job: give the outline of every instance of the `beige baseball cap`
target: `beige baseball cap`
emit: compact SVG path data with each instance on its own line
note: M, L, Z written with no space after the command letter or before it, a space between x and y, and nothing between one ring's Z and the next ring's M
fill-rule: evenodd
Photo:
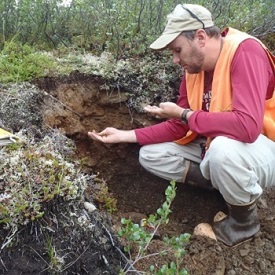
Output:
M214 23L210 11L202 6L193 4L178 4L175 8L172 13L167 16L167 24L161 36L149 46L155 50L159 50L163 49L175 39L181 32L185 31L189 31L206 28L214 26Z

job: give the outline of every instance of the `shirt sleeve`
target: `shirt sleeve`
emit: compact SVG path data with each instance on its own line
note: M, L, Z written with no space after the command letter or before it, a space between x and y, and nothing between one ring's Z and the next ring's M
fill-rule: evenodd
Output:
M232 94L232 112L215 112L195 111L190 117L188 122L191 130L202 135L211 137L224 136L244 142L250 143L255 141L261 132L263 125L263 120L265 101L271 81L274 81L274 77L270 63L266 53L258 42L253 39L248 39L241 43L234 56L231 66Z
M179 119L170 119L168 120L154 125L139 129L135 129L137 140L140 145L152 144L166 142L170 142L181 138L186 135L189 129L188 125L183 124ZM184 108L188 108L189 106L187 98L186 85L185 77L183 75L179 91L180 93L176 104Z

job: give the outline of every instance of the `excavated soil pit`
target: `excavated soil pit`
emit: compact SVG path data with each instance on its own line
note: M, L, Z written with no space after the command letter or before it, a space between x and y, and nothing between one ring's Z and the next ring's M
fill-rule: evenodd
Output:
M85 159L85 168L92 173L96 173L107 182L110 191L117 201L117 211L112 216L115 231L119 226L121 217L131 217L133 221L137 221L142 217L156 212L165 199L164 194L168 182L152 175L145 171L139 164L138 160L139 144L122 144L106 145L90 140L86 132L93 130L99 131L109 126L124 129L131 129L157 123L152 118L129 109L126 104L127 100L126 94L118 90L108 91L101 88L105 81L99 78L76 73L69 77L59 78L46 78L37 81L38 87L49 94L44 101L42 109L44 124L50 127L60 129L76 142L79 159ZM275 222L274 218L275 196L274 189L263 195L259 208L259 213L262 225L261 230L254 239L235 248L230 248L209 241L205 239L192 239L187 251L185 266L191 274L275 274ZM219 193L215 191L206 191L178 184L176 198L173 203L169 224L161 230L160 235L178 235L182 233L192 233L193 228L200 222L211 222L214 215L220 210L225 210L225 204ZM161 239L150 246L152 252L160 246ZM167 262L157 258L147 262L159 261L159 266ZM138 266L140 269L148 264L145 260Z

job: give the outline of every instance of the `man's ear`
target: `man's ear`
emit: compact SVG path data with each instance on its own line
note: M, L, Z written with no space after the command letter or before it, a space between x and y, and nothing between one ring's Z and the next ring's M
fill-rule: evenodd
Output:
M200 29L199 28L196 32L195 38L196 37L198 41L200 46L203 47L205 46L205 42L206 42L207 35L205 31L206 30Z

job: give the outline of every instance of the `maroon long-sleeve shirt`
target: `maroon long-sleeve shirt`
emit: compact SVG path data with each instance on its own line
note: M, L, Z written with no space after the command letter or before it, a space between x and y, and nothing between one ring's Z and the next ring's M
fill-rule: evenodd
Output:
M159 143L178 140L183 137L189 129L199 134L199 135L208 137L225 136L237 140L248 143L255 141L261 132L263 124L263 116L265 104L265 100L270 98L274 90L275 79L273 70L266 53L258 42L253 39L247 39L240 44L235 54L231 64L232 96L232 112L208 112L211 98L211 92L213 72L209 72L205 74L204 96L202 100L202 110L196 111L191 115L188 121L188 125L183 124L179 119L170 119L155 125L135 130L137 140L140 145ZM184 108L189 108L186 87L185 77L183 76L179 91L178 105Z

